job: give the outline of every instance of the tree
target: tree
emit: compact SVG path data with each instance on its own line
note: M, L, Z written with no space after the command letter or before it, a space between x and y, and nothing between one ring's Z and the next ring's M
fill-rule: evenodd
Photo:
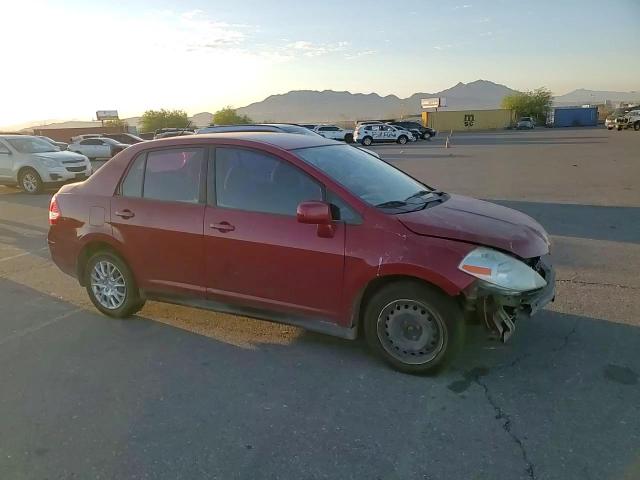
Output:
M128 126L127 122L121 119L114 119L112 120L108 120L104 122L104 126L107 127L120 127L124 128L128 127Z
M190 122L188 118L187 113L182 110L170 110L163 109L159 110L149 110L145 111L141 118L140 123L143 132L151 132L163 128L185 128L189 126Z
M253 123L252 119L245 115L238 115L235 109L230 106L228 106L214 113L213 118L213 123L217 125L250 124L248 123Z
M552 92L545 87L542 87L535 90L526 92L518 92L512 95L505 96L502 101L502 108L509 109L515 111L517 116L533 116L538 123L544 123L552 105Z

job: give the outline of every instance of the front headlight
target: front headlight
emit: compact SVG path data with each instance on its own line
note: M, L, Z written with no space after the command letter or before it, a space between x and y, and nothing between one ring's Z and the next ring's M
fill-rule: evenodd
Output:
M490 285L500 289L515 292L522 292L539 289L546 286L547 282L535 271L523 262L496 250L484 247L479 247L469 253L461 262L458 268Z

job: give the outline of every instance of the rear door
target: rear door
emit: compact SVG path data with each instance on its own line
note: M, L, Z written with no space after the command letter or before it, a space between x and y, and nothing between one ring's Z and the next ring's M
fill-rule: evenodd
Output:
M7 145L0 139L0 178L6 179L12 176L13 159L13 155L11 151Z
M111 203L111 221L115 235L123 244L126 257L141 287L147 291L172 295L184 295L194 297L204 297L203 220L204 214L205 156L206 148L182 147L155 150L139 154L132 163L119 189L118 195L114 196Z
M345 228L344 223L336 222L334 236L330 238L319 238L317 226L298 223L296 216L297 205L306 200L324 200L324 187L304 172L286 160L260 151L233 147L215 148L215 159L210 159L208 186L209 197L205 217L206 280L209 299L280 311L325 318L337 317L341 296L344 264Z

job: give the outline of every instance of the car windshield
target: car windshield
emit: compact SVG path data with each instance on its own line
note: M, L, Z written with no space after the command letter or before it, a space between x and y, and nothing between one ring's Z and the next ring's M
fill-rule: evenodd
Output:
M422 184L385 162L361 150L348 145L327 145L329 146L312 147L295 150L295 153L307 163L319 169L359 198L371 205L383 208L395 208L408 199L430 188ZM395 207L387 205L394 201Z
M17 138L7 139L13 148L22 153L42 153L60 151L57 147L53 145L49 142L43 139L35 137L27 136L23 138Z

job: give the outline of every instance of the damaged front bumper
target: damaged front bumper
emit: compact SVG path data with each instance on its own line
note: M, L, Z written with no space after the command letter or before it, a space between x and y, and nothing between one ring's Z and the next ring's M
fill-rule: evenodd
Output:
M518 320L532 316L549 303L555 301L555 271L550 260L550 255L532 259L530 266L542 276L547 283L545 287L533 291L521 292L507 291L481 281L474 282L465 292L465 307L467 311L476 313L493 335L503 342L507 341L514 332Z

